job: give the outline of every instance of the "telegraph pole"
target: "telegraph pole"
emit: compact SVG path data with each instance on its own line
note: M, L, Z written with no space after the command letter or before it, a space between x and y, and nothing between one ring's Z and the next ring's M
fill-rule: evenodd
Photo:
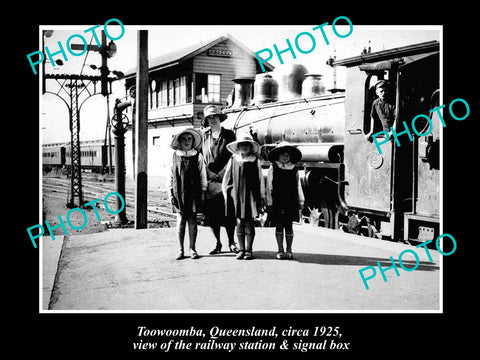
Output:
M136 122L135 133L136 143L135 190L135 229L142 229L147 227L147 180L148 138L148 30L139 30L137 33L137 66L136 89Z

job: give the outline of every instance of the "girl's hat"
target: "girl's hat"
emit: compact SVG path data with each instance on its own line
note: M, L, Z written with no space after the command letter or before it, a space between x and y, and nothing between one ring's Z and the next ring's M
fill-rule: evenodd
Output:
M181 148L180 140L180 136L184 134L191 134L193 137L193 142L192 149L200 150L202 143L202 137L200 133L196 130L192 128L188 128L184 130L183 130L175 135L174 136L171 143L170 147L176 150Z
M278 160L278 158L279 154L284 152L286 151L290 153L290 162L295 163L299 162L302 158L302 154L300 150L296 147L290 144L289 142L284 141L279 143L276 147L269 152L268 156L268 160L273 163L274 161Z
M203 109L203 113L204 117L202 120L202 126L204 127L208 126L207 118L214 115L218 115L221 122L225 120L227 117L227 115L221 112L221 111L217 106L213 105L208 105Z
M251 136L246 135L226 145L227 149L232 153L234 154L238 153L238 144L243 143L250 143L252 147L251 155L258 155L260 151L260 146L256 141L255 142Z

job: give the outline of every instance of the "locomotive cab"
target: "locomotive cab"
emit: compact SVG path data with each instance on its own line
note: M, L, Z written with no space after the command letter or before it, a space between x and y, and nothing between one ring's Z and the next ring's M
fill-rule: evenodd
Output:
M439 83L439 45L436 41L368 54L335 62L334 66L342 65L347 67L347 91L345 101L344 158L346 186L344 196L350 215L356 219L365 218L371 233L376 233L377 237L422 241L439 236L440 182L439 146L440 142L438 119L433 119L429 111L438 105ZM385 81L391 96L390 100L393 111L393 136L391 131L388 142L385 134L378 136L378 143L382 143L381 151L368 135L370 129L381 129L381 125L371 123L379 120L372 117L372 105L376 97L375 86L381 80ZM412 119L420 113L431 117L430 123L423 118L415 122L415 133L411 127Z
M296 165L302 177L306 203L303 215L313 224L334 229L341 228L348 232L385 239L423 241L438 237L440 222L440 126L437 111L429 112L439 104L439 43L432 41L358 56L333 62L333 66L347 66L346 92L321 93L313 95L303 91L294 98L278 101L276 84L268 77L255 80L255 97L251 96L253 80L238 82L235 91L240 94L230 108L224 109L227 119L223 124L237 133L248 132L262 145L262 157L266 161L268 153L278 142L287 141L301 150L303 159ZM382 80L386 87L385 103L379 104L376 86ZM372 108L378 110L383 106L388 110L385 117L373 116ZM415 117L415 131L412 130L412 121ZM373 141L372 132L380 135ZM298 78L304 82L305 76ZM377 143L382 143L380 150Z

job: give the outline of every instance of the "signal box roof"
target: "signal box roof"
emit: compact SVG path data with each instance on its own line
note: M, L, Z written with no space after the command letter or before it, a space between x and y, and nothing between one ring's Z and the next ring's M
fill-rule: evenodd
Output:
M206 41L189 46L157 57L149 60L149 71L162 69L163 68L180 64L222 42L226 40L232 41L236 45L253 57L255 57L254 52L249 49L229 34L218 37L213 40ZM128 78L136 76L136 67L126 72L124 78ZM264 64L266 71L273 71L274 67L266 61Z

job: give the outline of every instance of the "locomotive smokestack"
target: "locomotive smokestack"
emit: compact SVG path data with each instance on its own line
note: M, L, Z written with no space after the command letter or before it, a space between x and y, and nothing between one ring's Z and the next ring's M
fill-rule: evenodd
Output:
M252 90L254 79L248 77L246 78L240 78L232 79L235 85L234 90L234 101L231 108L245 107L250 105L253 91Z

